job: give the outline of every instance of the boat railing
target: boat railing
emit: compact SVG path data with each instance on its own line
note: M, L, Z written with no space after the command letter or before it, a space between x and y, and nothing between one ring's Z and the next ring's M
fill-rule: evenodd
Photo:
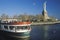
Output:
M18 21L1 21L1 23L11 23L15 22L16 23Z

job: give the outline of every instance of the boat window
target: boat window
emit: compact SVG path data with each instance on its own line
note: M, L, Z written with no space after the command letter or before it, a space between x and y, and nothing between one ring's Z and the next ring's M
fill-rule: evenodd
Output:
M8 26L4 26L5 29L8 29Z
M17 25L17 29L27 29L27 26L20 26L22 27L18 26Z
M10 30L13 30L14 28L14 26L9 26Z
M23 26L23 29L27 29L27 26Z
M18 27L16 29L20 30L18 29L23 29L21 26L16 26Z

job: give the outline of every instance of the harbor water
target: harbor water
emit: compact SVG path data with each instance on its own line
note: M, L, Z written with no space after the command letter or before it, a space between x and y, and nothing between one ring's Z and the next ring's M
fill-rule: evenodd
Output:
M55 24L51 25L39 25L31 26L32 29L30 33L30 37L28 38L22 38L24 39L20 38L11 38L13 37L9 38L11 37L6 37L2 35L0 35L0 40L60 40L60 24Z

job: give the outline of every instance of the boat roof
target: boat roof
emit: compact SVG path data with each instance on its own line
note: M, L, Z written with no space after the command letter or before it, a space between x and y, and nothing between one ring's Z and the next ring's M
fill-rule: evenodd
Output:
M31 22L8 22L6 23L0 23L0 24L5 25L20 25L31 24Z

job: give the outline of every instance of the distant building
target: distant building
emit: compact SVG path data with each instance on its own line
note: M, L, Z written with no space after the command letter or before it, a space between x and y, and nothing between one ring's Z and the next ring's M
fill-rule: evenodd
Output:
M43 21L47 21L49 19L46 8L46 2L44 2L42 14L43 16Z

